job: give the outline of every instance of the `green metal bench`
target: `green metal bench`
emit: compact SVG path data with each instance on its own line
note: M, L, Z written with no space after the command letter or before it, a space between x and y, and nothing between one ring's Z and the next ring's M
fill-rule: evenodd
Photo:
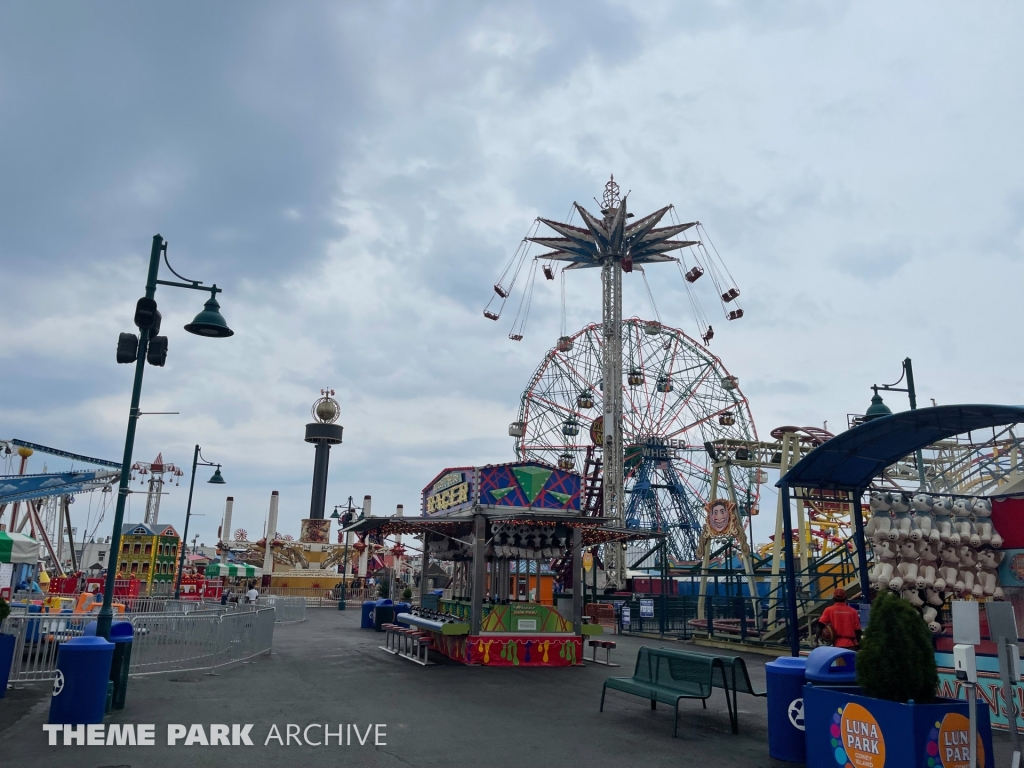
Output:
M674 724L673 737L677 735L679 701L683 699L701 699L704 709L714 687L724 688L731 724L734 724L733 704L728 695L728 683L732 678L727 676L725 666L720 658L701 654L683 654L667 649L657 649L644 646L639 649L634 674L631 678L615 677L606 679L603 686L600 709L602 713L606 692L609 688L651 700L651 709L656 709L657 702L674 705Z
M744 693L757 697L766 697L766 690L759 691L755 689L750 678L744 658L736 656L721 656L689 652L671 648L661 648L660 650L680 656L693 657L715 658L721 661L725 674L724 678L714 677L712 686L725 688L727 697L730 689L732 693L732 704L730 712L732 731L738 734L738 712L737 693Z

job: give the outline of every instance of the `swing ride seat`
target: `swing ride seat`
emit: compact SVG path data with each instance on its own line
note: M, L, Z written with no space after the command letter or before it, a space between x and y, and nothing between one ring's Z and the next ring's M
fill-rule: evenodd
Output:
M701 699L704 709L714 687L725 688L727 706L733 731L737 731L732 699L728 696L728 683L732 678L727 675L722 659L716 656L686 653L644 646L639 649L634 674L631 678L615 677L606 679L603 686L600 708L602 712L606 693L608 688L648 699L653 710L658 702L673 705L675 714L673 736L677 735L679 702L683 699Z

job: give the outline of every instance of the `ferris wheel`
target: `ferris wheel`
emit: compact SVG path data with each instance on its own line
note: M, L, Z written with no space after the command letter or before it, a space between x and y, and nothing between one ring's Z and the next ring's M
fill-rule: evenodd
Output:
M667 532L671 556L683 560L696 559L704 505L709 500L713 461L704 444L723 439L756 441L756 431L748 403L737 382L717 357L680 330L632 317L622 322L622 349L623 357L622 408L625 490L625 523L627 527ZM562 336L535 371L522 397L518 419L508 430L516 438L515 451L520 460L536 459L579 471L589 445L602 445L602 325L591 324L571 336ZM748 512L756 506L758 493L756 470L728 467L741 511ZM727 493L724 480L718 493Z

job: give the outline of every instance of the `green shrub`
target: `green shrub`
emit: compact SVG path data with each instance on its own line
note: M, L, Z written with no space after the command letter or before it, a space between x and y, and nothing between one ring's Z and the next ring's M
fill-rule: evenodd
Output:
M931 634L923 618L909 602L890 592L884 592L876 597L872 605L869 622L864 632L856 662L857 682L867 696L903 703L913 700L916 704L934 702L938 679Z
M407 587L402 591L402 596L403 600L408 601L412 599L413 593L412 588Z
M390 584L386 581L381 581L378 585L377 592L378 590L378 597L381 599L388 599L390 596Z
M4 598L0 597L0 626L10 613L10 608L8 603Z

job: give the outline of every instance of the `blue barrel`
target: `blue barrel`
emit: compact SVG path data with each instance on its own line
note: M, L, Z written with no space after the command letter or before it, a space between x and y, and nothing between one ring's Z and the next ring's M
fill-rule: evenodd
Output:
M373 625L376 631L383 631L383 624L394 622L396 614L393 602L389 599L377 599L374 609L373 620Z
M374 629L374 610L376 606L376 601L370 601L363 601L361 609L361 621L360 626L364 629Z
M856 685L856 654L853 650L846 648L822 646L811 651L806 660L806 680L817 685Z
M102 638L82 636L71 639L61 644L57 657L57 669L50 706L49 724L96 724L103 723L114 648L114 644Z
M767 690L769 756L775 759L804 764L806 753L803 696L807 659L798 657L782 657L765 665Z
M0 634L0 698L5 697L10 672L12 665L16 639L14 635Z
M403 602L399 603L394 603L394 621L398 622L398 613L407 613L413 609L412 603ZM408 625L401 625L404 627L408 627Z

